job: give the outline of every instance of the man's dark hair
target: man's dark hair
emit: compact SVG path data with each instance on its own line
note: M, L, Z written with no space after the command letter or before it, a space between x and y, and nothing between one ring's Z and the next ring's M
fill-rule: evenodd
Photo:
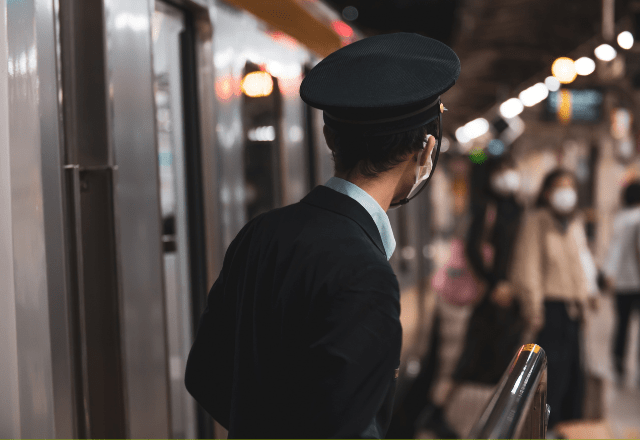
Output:
M347 174L355 170L364 177L376 177L380 173L386 172L403 161L406 155L420 150L427 134L433 135L437 140L438 130L438 123L437 119L428 124L410 131L396 134L379 136L371 136L355 135L336 131L327 126L333 135L333 145L332 154L336 172Z
M640 181L637 180L630 183L623 191L623 201L624 205L628 207L640 204Z

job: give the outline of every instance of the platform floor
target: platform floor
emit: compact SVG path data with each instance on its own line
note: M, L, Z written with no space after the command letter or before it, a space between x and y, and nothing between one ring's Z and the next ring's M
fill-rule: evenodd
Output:
M616 384L610 352L615 320L612 297L601 296L600 310L592 313L585 333L586 345L586 366L589 371L603 378L604 388L604 419L597 421L584 421L563 431L564 437L571 438L605 438L607 433L613 438L640 438L640 365L638 361L640 342L640 317L637 313L632 316L627 362L628 375L624 384ZM442 345L445 349L442 354L442 370L434 390L435 397L445 393L450 382L449 378L462 348L462 340L471 308L449 306L440 302L438 306L442 314ZM463 387L446 409L447 418L454 429L464 438L480 414L492 393L492 387L480 386L470 384ZM418 433L418 438L433 438L433 433L426 431Z

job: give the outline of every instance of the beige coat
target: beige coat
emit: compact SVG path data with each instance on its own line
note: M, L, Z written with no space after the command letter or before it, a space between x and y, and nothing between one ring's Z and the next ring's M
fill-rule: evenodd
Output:
M577 306L584 306L589 293L589 286L580 254L587 248L583 221L579 217L572 219L566 232L562 232L557 220L548 209L536 209L526 214L516 245L510 273L510 278L516 293L520 296L523 308L523 317L530 322L536 320L544 323L544 300L558 300L567 302L569 315L576 319L579 311Z

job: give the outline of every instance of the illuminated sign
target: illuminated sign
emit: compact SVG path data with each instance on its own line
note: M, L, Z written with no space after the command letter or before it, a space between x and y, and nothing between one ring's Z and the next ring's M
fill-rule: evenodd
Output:
M547 100L545 120L556 120L565 123L571 122L586 123L591 123L600 121L602 113L602 105L603 99L602 94L599 90L591 89L580 90L566 89L562 89L556 92L550 92Z

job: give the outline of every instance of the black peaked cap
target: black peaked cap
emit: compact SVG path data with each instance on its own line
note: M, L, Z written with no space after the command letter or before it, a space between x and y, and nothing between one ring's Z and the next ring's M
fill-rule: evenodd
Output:
M332 53L320 62L307 74L300 87L301 99L311 106L323 110L325 123L331 127L342 131L346 130L373 135L396 133L411 130L434 120L440 112L438 100L441 95L455 84L460 72L460 62L454 51L439 41L413 33L395 33L370 37L353 43Z

